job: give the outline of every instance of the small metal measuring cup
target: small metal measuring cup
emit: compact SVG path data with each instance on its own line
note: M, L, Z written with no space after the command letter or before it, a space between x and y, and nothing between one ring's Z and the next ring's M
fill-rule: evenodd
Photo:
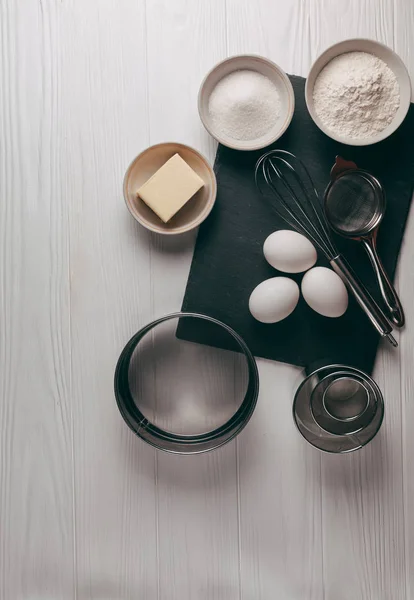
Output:
M390 321L400 328L404 325L405 321L404 313L398 296L385 270L378 254L376 244L378 228L383 218L386 207L386 200L384 190L380 182L376 178L366 171L359 169L355 163L337 156L335 164L331 171L331 180L325 192L324 200L326 217L333 230L342 236L362 242L374 269L375 273L383 299L388 309Z
M295 422L300 432L307 441L315 447L326 452L337 453L346 453L359 449L368 443L377 433L383 420L384 406L381 391L375 382L365 373L356 368L337 364L332 364L314 370L299 386L296 392L293 405L293 413Z

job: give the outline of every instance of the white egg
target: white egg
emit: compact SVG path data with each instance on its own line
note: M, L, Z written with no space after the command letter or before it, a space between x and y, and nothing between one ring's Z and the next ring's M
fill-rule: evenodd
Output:
M348 305L348 295L347 290L342 280L333 270L323 267L315 267L307 272L304 276L302 280L301 288L304 299L311 308L323 316L334 318L342 316L346 312Z
M295 281L285 277L274 277L261 282L253 291L249 300L249 309L254 318L263 323L275 323L284 319L293 312L298 302L300 292L298 286Z
M288 273L299 273L307 270L315 264L317 259L317 253L315 248L307 238L297 232L288 230L279 230L269 235L264 243L263 249L264 255L269 264L280 271Z

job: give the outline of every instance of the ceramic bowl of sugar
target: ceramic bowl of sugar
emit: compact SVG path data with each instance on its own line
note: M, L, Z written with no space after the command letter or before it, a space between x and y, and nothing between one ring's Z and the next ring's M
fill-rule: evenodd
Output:
M409 75L401 58L388 47L376 41L365 39L351 39L333 45L320 55L311 67L305 86L305 99L310 114L316 125L328 136L341 143L354 146L366 146L382 141L396 131L406 117L411 102L411 84Z
M294 92L290 81L285 72L273 62L260 56L252 55L241 55L231 57L217 64L206 76L201 85L198 98L198 107L201 120L205 128L218 142L233 149L246 151L261 149L271 144L281 137L290 124L294 110Z

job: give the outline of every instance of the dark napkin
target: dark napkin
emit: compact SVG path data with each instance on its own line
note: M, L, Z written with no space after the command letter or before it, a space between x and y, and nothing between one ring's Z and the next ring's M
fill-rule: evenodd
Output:
M301 298L295 311L284 321L271 325L258 323L249 313L248 302L250 294L257 284L266 279L280 274L266 263L262 251L265 238L275 230L288 228L285 222L274 214L260 198L254 184L253 172L256 161L263 152L239 152L219 145L215 162L218 190L216 205L209 218L200 228L182 308L183 311L199 312L215 317L231 326L243 337L255 355L301 366L307 366L323 361L336 361L355 366L368 372L372 370L380 337L352 297L346 315L337 319L326 318L311 310ZM329 179L329 173L337 154L356 162L358 166L371 172L381 180L385 188L388 204L378 237L379 252L388 273L394 277L398 257L411 200L414 176L414 104L411 105L407 118L397 132L386 140L373 146L363 147L344 146L325 136L313 122L307 110L304 98L305 79L295 76L290 76L295 92L296 106L292 123L282 138L273 147L288 150L300 157L308 167L321 197ZM338 246L377 300L381 301L371 266L361 244L335 237ZM225 339L211 338L205 329L183 319L176 334L181 338L228 349ZM302 275L291 276L300 284ZM320 257L318 264L325 265L326 261Z

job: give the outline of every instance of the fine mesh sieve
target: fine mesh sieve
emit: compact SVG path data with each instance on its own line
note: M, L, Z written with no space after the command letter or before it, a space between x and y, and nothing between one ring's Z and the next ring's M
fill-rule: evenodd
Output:
M385 193L381 184L374 176L367 172L358 168L355 163L337 157L331 172L331 180L325 192L324 201L325 215L329 224L335 232L345 237L362 242L373 267L378 283L382 297L387 307L389 320L398 327L402 327L405 322L404 313L398 296L385 270L377 251L376 240L379 226L385 213L386 205Z
M357 237L367 234L380 224L385 211L385 197L376 180L357 170L345 173L334 182L327 191L325 198L325 208L327 217L333 229L344 236Z

